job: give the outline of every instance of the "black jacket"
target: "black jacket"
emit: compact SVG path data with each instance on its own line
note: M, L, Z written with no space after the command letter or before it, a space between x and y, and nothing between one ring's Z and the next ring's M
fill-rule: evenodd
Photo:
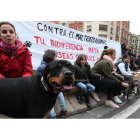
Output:
M90 66L89 65L85 65L84 67L80 65L75 64L74 67L75 65L75 85L79 82L81 82L85 84L89 83L89 78L94 78L92 77L96 78L100 78L101 76L102 75L92 72Z
M129 51L128 49L127 54L130 55L132 58L132 56L135 57L135 56L130 49Z

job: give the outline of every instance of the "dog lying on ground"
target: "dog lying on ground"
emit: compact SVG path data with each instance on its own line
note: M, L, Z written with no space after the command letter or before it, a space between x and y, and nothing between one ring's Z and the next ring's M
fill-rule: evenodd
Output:
M73 89L72 85L73 85L75 79L74 76L74 68L70 62L65 60L57 60L48 64L44 70L42 71L42 75L38 74L32 75L34 76L19 78L0 78L0 114L1 114L14 118L41 118L46 117L49 113L49 112L55 104L57 96L60 92L68 93L69 92Z

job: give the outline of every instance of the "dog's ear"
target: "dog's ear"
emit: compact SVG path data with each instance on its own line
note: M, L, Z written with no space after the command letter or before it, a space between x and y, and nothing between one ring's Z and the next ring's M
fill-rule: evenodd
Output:
M41 71L43 78L44 76L44 81L47 82L47 75L50 73L49 66L48 64L42 71L42 73Z

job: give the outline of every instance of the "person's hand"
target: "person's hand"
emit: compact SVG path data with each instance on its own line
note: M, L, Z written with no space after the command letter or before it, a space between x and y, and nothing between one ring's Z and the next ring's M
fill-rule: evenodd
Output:
M137 74L133 76L134 78L139 79L139 76Z
M105 77L101 77L100 80L103 78Z
M124 76L121 76L123 80L124 80Z
M112 73L116 74L116 71L112 71Z
M134 72L132 73L135 75L138 73Z
M128 85L130 84L122 82L122 86L126 87L126 88L130 86Z

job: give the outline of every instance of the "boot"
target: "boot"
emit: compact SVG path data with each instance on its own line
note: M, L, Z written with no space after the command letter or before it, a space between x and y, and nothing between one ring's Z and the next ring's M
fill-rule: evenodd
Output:
M82 96L83 95L79 94L75 97L78 99L79 104L82 104L83 103Z
M91 105L88 94L83 95L85 96L85 102L87 105L87 107L92 107L92 103Z

